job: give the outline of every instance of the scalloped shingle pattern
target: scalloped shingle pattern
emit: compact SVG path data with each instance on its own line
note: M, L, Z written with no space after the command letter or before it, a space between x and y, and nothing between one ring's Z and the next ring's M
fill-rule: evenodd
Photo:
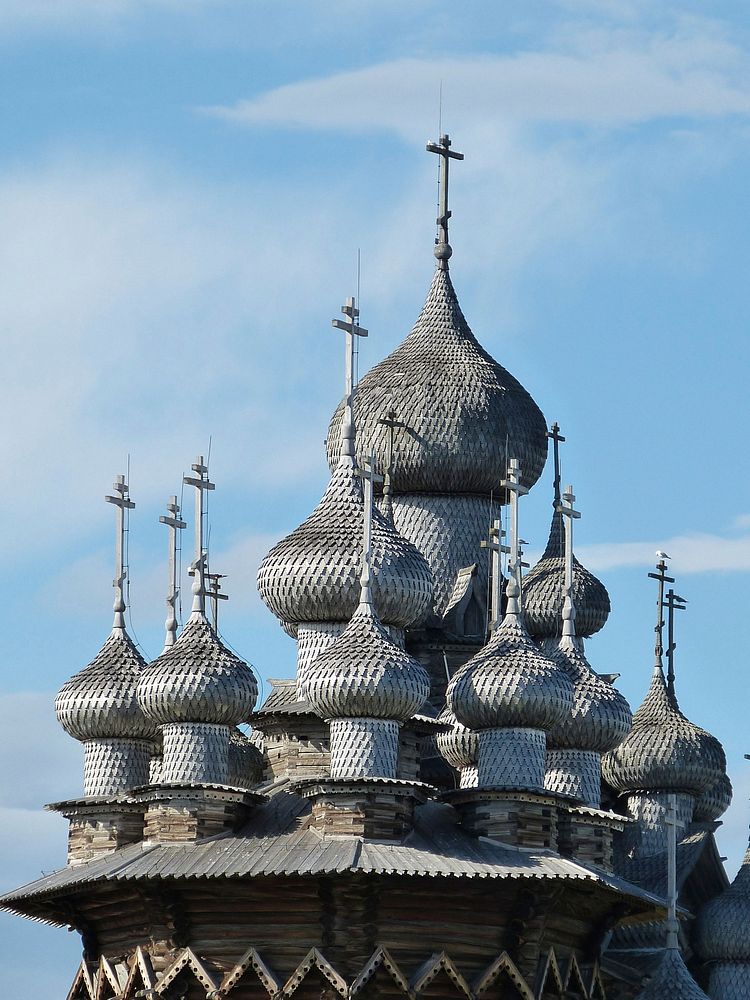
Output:
M561 636L565 570L564 533L561 513L554 512L547 545L541 558L523 579L523 613L529 633L536 639L547 639ZM573 600L576 610L575 626L578 637L588 637L599 631L607 621L611 607L608 593L604 585L574 557L573 555Z
M476 764L478 757L478 735L458 721L447 705L439 714L438 721L452 726L449 730L438 732L435 738L436 747L441 756L453 767L459 770Z
M195 783L228 784L229 729L226 725L191 722L181 722L165 725L163 730L164 746L161 781L165 783Z
M264 767L263 755L252 740L237 728L231 728L229 738L228 767L228 784L244 788L252 788L262 780Z
M63 685L56 698L55 709L59 722L68 734L80 741L102 738L122 738L147 739L156 735L157 726L144 715L136 696L137 685L145 667L145 662L125 630L115 629L110 634L101 649L92 661Z
M301 525L272 548L259 567L257 581L260 596L275 616L285 622L349 622L359 603L364 509L362 487L350 463L344 460L335 470L320 503ZM429 608L432 600L433 582L429 566L420 552L394 529L376 508L373 512L371 555L373 601L378 615L386 623L401 626L415 625Z
M131 788L146 784L149 780L150 754L153 745L145 741L129 739L100 738L84 743L84 795L89 796L109 796L119 794Z
M478 787L491 787L542 792L544 785L546 739L543 731L526 728L482 729L479 736Z
M629 733L632 723L632 713L625 697L615 688L596 674L590 666L583 652L580 642L564 637L555 653L550 657L564 669L573 683L573 710L547 732L548 747L553 749L590 750L604 753L616 747Z
M358 718L340 718L331 721L330 729L331 751L331 778L375 777L396 778L398 769L399 737L399 723L388 719Z
M476 730L499 727L524 727L532 729L546 730L570 715L573 701L573 685L565 670L541 653L517 615L507 615L495 631L486 646L453 675L447 689L447 703L458 720L468 728Z
M546 756L544 785L546 790L565 795L594 808L598 808L601 800L601 759L598 753L588 750L562 749L548 750Z
M701 957L708 962L750 962L750 847L748 847L737 875L727 890L709 902L699 914L696 931L696 946ZM750 976L750 966L745 973Z
M747 963L731 962L722 962L711 967L709 974L709 995L714 1000L750 1000L750 967Z
M732 802L733 790L730 778L727 774L723 774L710 788L701 793L695 802L693 818L696 822L711 822L719 819L726 811Z
M519 458L525 485L530 488L537 481L545 463L547 448L545 417L528 392L478 344L462 313L448 271L437 269L416 326L399 347L367 373L358 384L355 405L358 462L373 451L379 468L387 466L388 428L377 422L392 408L405 426L395 428L394 449L399 459L393 474L394 493L490 493L506 476L509 456ZM329 464L333 469L338 461L343 402L332 417L327 440Z
M636 1000L710 1000L707 996L699 987L690 974L678 950L674 949L667 949L656 972L644 990L638 994Z
M654 790L684 791L696 795L709 788L725 773L726 759L720 743L716 738L691 722L682 714L675 699L670 697L661 666L656 665L649 692L634 717L631 732L620 745L603 757L602 766L604 779L619 792Z
M176 722L198 722L233 725L245 720L254 707L258 692L258 685L252 669L223 644L205 618L195 615L188 620L176 642L143 670L137 689L139 703L147 716L161 724Z
M314 663L306 678L307 698L316 713L324 718L357 717L387 718L404 722L421 708L429 694L430 684L428 674L419 662L394 643L385 628L378 620L370 606L363 605L358 608L344 632Z

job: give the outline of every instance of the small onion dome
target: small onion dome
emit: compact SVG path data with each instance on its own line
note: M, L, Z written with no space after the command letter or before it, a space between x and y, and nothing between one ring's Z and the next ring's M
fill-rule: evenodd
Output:
M136 696L137 687L146 663L123 628L115 628L91 663L64 684L56 697L55 708L58 720L68 734L80 741L102 738L153 739L158 731L156 725L144 715Z
M535 639L554 638L561 635L561 616L564 598L565 557L563 518L559 512L554 512L547 545L541 558L525 577L523 585L523 613L528 631ZM609 595L604 585L573 556L573 587L572 598L576 611L575 627L578 637L588 637L599 631L605 624L611 609Z
M718 740L701 728L690 722L680 711L675 698L669 695L661 665L656 664L649 693L634 716L631 732L619 746L603 757L602 766L604 779L620 793L655 790L690 793L697 796L714 785L725 772L726 762L724 752Z
M664 956L656 972L645 988L637 996L636 1000L709 1000L708 996L703 992L692 977L677 949L671 948L665 951Z
M394 643L369 604L361 603L341 635L314 661L307 679L307 699L314 711L323 718L356 718L367 717L406 721L423 706L429 694L429 676L419 662Z
M729 888L706 904L700 912L698 917L695 939L697 950L702 959L707 962L750 962L750 846L745 854L741 867Z
M359 463L374 450L377 467L387 467L390 428L378 422L391 408L402 422L393 428L393 452L399 456L392 482L394 493L491 493L506 476L507 454L517 457L523 470L523 484L530 489L542 473L548 451L544 416L528 392L478 344L463 315L447 270L437 269L423 309L412 331L400 346L359 381L356 396L357 458ZM337 466L339 433L344 407L341 403L332 417L327 442L330 468Z
M696 799L693 815L694 822L712 822L717 820L724 814L731 804L733 792L731 781L727 774L722 774L716 782Z
M254 741L240 730L235 727L230 730L228 758L228 784L245 788L249 788L257 784L262 780L264 767L263 755Z
M254 707L258 692L258 686L252 669L224 646L206 619L199 613L191 616L174 645L168 648L143 670L137 691L139 703L148 717L161 724L180 722L200 722L232 726L246 719Z
M437 733L435 741L439 754L453 767L459 770L463 768L476 765L478 758L478 735L458 721L447 705L438 716L438 721L447 724L451 728Z
M550 658L564 669L572 681L574 690L572 714L566 716L549 730L547 740L548 749L570 749L594 751L604 753L616 747L629 733L632 723L632 714L626 698L612 685L597 675L590 666L583 652L581 643L572 637L565 636Z
M564 669L541 652L530 637L518 614L507 612L505 617L484 648L465 664L450 680L447 690L447 703L459 722L473 730L513 727L547 730L569 716L573 705L573 684Z
M304 523L274 546L262 561L258 573L258 590L267 607L284 623L321 622L343 622L351 619L359 603L363 510L362 488L349 458L343 458L333 475L321 501ZM429 564L413 544L400 536L380 512L373 510L371 555L373 599L378 616L387 624L405 627L419 622L431 604L434 584Z

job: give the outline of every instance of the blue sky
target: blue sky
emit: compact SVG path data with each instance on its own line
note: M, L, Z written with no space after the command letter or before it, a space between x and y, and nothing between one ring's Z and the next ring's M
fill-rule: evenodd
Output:
M306 517L327 482L322 444L329 416L342 390L342 349L329 324L355 283L357 248L362 253L362 371L381 358L409 332L431 276L436 164L423 145L438 132L438 95L442 81L444 126L467 157L451 177L453 278L470 325L486 348L521 380L566 435L562 476L574 484L584 516L577 529L579 555L607 582L614 604L609 625L587 648L595 669L621 673L620 687L637 706L647 686L652 660L654 592L646 576L657 548L666 549L689 609L679 621L678 682L683 709L724 741L737 794L718 839L733 873L747 838L745 629L750 563L747 376L748 170L750 163L750 27L744 3L644 3L626 0L444 4L432 2L241 2L201 0L6 0L0 7L0 289L4 362L2 496L4 543L0 773L0 880L9 888L63 863L65 823L39 806L80 790L81 749L57 728L52 711L53 692L97 651L110 626L113 522L103 497L130 454L132 624L146 655L158 653L164 625L165 537L157 517L195 455L212 447L211 547L213 568L229 574L221 630L263 677L290 675L295 651L254 593L255 568L270 544ZM0 955L9 999L25 995L20 980L31 955L45 949L43 993L65 995L80 951L76 937L3 916ZM522 533L538 551L545 541L551 496L550 469L522 507Z

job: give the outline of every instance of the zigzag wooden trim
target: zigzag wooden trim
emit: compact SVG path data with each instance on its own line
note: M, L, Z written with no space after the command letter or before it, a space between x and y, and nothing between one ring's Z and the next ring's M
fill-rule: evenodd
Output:
M261 958L255 948L249 947L235 967L226 974L221 984L221 993L225 994L231 991L237 983L241 980L248 969L253 970L270 996L274 996L281 991L282 987L281 983Z
M187 968L191 971L197 980L206 990L208 996L212 992L216 992L219 985L203 964L195 955L190 948L185 948L178 956L171 966L166 970L163 976L158 982L154 991L157 996L162 996L180 973Z
M384 968L398 986L405 994L410 995L409 985L408 981L386 948L380 945L368 961L349 989L349 996L353 998L359 993L375 974L378 968Z
M576 992L585 1000L589 1000L590 992L588 987L585 982L575 954L571 953L567 965L565 976L564 976L566 992L572 993Z
M140 978L142 989L149 991L155 986L156 978L149 955L139 946L134 954L130 971L123 992L123 997L129 999L135 996L135 988L138 978Z
M521 1000L534 1000L534 996L526 981L506 951L504 952L488 966L486 970L477 977L473 984L474 995L478 997L493 985L499 977L504 975L516 989Z
M312 948L283 986L283 995L287 997L293 994L314 966L316 967L342 997L347 996L348 988L346 982L322 954L316 948Z
M534 994L537 1000L541 1000L543 994L547 986L548 978L552 977L557 991L560 995L564 994L565 988L565 984L555 953L554 948L550 948L546 956L542 961L539 967L537 977L537 983Z
M72 985L66 1000L94 1000L94 984L92 980L91 974L86 963L82 960L79 966ZM81 992L82 988L85 992Z
M472 992L468 984L446 952L434 953L416 972L409 983L410 992L417 994L433 981L441 971L445 972L451 980L464 994L468 1000L473 1000Z
M588 989L588 993L590 1000L606 1000L606 992L602 978L599 963L595 962L592 968L590 981Z
M108 960L104 956L100 956L98 968L94 979L95 989L95 1000L116 1000L122 995L122 984L119 979Z

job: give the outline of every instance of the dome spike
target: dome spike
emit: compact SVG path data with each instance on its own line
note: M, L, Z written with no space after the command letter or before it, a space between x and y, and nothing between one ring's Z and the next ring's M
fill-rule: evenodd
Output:
M576 637L575 621L576 611L573 596L573 520L581 517L580 512L574 509L573 505L576 499L572 486L568 484L561 499L557 501L556 509L564 518L565 554L564 602L562 611L563 625L562 635L574 641ZM556 469L556 495L559 495L559 482Z
M447 134L442 134L438 142L431 141L427 143L426 150L441 156L440 169L439 194L439 214L436 221L437 227L434 254L438 261L438 268L442 270L448 270L448 261L453 252L448 240L448 221L452 214L448 208L449 159L464 160L464 154L451 150L451 140Z
M686 610L687 600L675 593L674 589L670 587L668 591L663 606L667 608L667 620L668 640L666 652L668 668L667 673L667 688L671 698L676 698L675 689L674 653L677 644L674 639L674 629L675 611L680 610Z
M185 521L181 520L181 510L176 495L171 495L167 504L167 515L160 515L159 522L168 526L169 530L168 551L168 592L166 601L168 610L165 626L166 632L164 650L175 644L178 624L176 613L177 600L179 595L179 582L177 576L177 541L178 531L183 529L187 526Z
M520 465L518 459L512 458L509 463L508 478L500 484L510 495L510 552L509 579L506 588L507 603L506 616L519 617L521 609L521 580L522 560L521 547L523 543L519 534L518 509L518 500L520 496L529 492L527 488L521 485L520 472Z
M649 573L648 577L658 581L657 613L657 622L654 630L656 635L655 646L655 669L663 670L663 632L664 624L663 610L665 606L664 597L664 583L674 583L675 579L665 575L668 568L665 560L669 558L665 553L657 553L659 561L656 565L657 573Z
M124 613L126 609L125 596L125 582L127 578L127 570L125 566L125 510L134 509L135 503L130 500L129 488L124 475L117 475L113 485L115 496L109 495L105 496L105 500L116 507L115 577L113 581L115 596L113 607L114 615L113 630L125 631L125 620Z
M192 470L197 473L197 477L184 476L183 480L184 484L193 486L195 490L195 557L189 572L194 576L192 588L193 597L192 612L193 616L205 617L205 604L206 590L205 586L206 560L207 555L204 545L204 492L216 489L214 484L208 480L208 466L203 463L203 455L199 455L192 466Z
M559 448L559 444L566 441L566 438L560 434L560 428L556 421L554 422L547 433L547 437L552 440L553 444L554 478L554 495L553 506L557 511L561 498L561 478Z
M354 337L368 337L368 331L357 324L359 313L354 297L349 297L341 308L342 313L348 320L340 320L335 318L331 321L333 328L343 331L345 335L345 376L344 415L341 427L341 448L340 459L345 459L353 465L355 460L355 430L353 409L354 399Z

